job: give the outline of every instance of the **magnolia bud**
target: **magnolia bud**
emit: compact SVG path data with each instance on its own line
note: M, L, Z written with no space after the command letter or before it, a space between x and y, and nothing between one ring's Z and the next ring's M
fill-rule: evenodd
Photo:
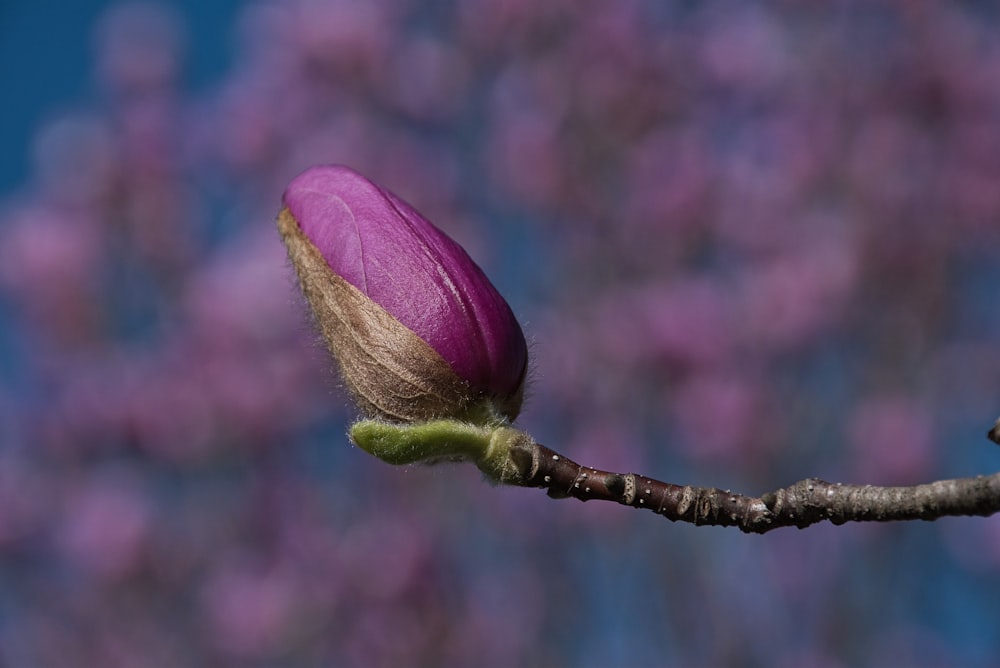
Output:
M484 420L500 418L514 420L520 409L527 364L527 349L522 331L508 305L464 250L404 201L350 169L342 166L317 166L296 177L286 189L277 224L319 328L348 387L367 416L411 423L441 418Z

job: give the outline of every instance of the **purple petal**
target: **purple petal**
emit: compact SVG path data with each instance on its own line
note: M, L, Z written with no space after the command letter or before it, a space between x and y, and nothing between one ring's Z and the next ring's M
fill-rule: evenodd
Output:
M528 353L522 331L507 303L465 251L408 204L345 166L315 166L295 178L286 189L283 201L308 237L335 272L367 295L435 349L472 388L500 398L515 394L523 383Z

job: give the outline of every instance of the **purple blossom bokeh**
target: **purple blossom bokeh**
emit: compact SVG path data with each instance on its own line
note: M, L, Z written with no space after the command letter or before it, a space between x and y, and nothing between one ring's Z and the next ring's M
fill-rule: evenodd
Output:
M758 4L472 0L462 2L258 0L239 6L223 43L232 44L231 65L201 86L191 82L197 13L169 3L109 5L94 24L88 91L39 116L23 179L0 197L0 664L98 666L604 666L995 666L1000 657L1000 519L784 530L762 537L684 525L607 504L550 501L539 491L488 487L472 467L393 468L350 446L344 432L353 415L309 322L273 222L286 184L310 164L347 163L404 198L463 245L505 295L532 341L529 391L520 424L541 441L586 464L759 493L811 476L861 483L904 484L997 471L1000 452L983 437L1000 407L1000 18L988 3L929 1Z

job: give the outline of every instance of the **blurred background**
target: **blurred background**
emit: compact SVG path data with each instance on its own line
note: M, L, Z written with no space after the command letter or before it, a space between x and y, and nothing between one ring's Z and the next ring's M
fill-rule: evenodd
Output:
M354 414L311 327L273 223L286 182L314 163L347 163L404 197L467 247L507 297L532 342L532 381L521 425L540 441L587 465L758 494L809 476L856 483L910 484L1000 470L1000 450L983 436L1000 412L1000 17L993 3L910 0L838 3L521 0L38 2L5 1L0 11L0 483L0 666L43 666L971 666L1000 666L1000 518L781 530L764 536L684 525L610 504L551 501L539 490L491 488L471 466L393 468L350 445L344 433Z

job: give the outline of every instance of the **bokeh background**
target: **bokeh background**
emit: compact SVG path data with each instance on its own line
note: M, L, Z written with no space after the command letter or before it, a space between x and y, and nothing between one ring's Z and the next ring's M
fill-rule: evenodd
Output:
M350 445L344 433L354 415L310 326L273 224L285 183L314 162L347 163L403 196L466 246L507 296L532 341L532 383L521 425L549 446L589 465L759 494L808 476L859 483L906 484L996 471L1000 450L983 436L1000 411L1000 20L993 3L910 0L836 3L529 0L315 0L129 3L8 0L0 5L0 619L0 666L48 666L973 666L1000 666L1000 518L783 530L764 536L684 525L610 504L552 501L538 490L492 488L469 466L391 468Z

